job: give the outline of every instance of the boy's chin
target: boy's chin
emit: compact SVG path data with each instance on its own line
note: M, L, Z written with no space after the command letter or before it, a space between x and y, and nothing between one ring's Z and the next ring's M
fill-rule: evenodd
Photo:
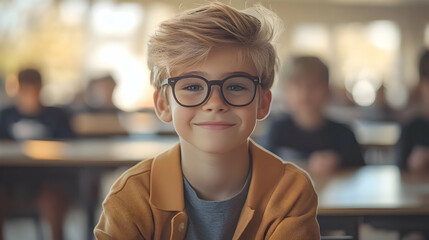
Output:
M233 151L238 148L240 147L238 143L229 141L222 141L216 140L218 141L208 140L204 140L206 141L202 141L190 143L191 145L200 151L210 154L226 154Z

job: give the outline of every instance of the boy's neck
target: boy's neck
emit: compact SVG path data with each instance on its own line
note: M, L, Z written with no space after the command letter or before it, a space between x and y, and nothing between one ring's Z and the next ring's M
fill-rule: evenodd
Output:
M28 116L34 116L40 113L42 109L42 108L41 104L37 103L35 103L31 106L30 106L23 104L18 104L17 107L18 111L22 114Z
M220 154L213 154L202 151L191 144L181 139L181 162L183 174L197 193L199 198L211 201L220 201L232 198L235 195L241 190L245 182L249 172L250 160L248 142L243 143L243 145L231 152Z

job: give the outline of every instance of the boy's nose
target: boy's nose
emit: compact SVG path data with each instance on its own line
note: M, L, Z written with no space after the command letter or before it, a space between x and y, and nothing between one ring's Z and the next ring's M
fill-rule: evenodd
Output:
M209 96L205 103L203 104L202 109L206 111L218 111L223 112L228 110L229 109L229 105L225 102L222 96L221 91L219 86L213 86L212 88Z

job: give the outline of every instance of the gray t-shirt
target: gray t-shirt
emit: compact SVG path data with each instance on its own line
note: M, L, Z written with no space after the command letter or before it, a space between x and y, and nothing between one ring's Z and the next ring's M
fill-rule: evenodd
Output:
M251 169L244 185L240 192L230 199L221 201L208 201L200 199L197 195L195 191L184 176L184 186L185 206L188 217L188 226L185 240L197 240L201 239L208 240L221 240L232 239L241 213L241 211L246 199L250 184L251 176Z

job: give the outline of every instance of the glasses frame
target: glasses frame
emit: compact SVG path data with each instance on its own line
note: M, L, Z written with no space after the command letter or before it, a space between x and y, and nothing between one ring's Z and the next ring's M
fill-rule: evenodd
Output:
M201 105L205 103L209 97L211 93L212 86L219 86L221 95L224 101L231 106L238 107L243 107L251 104L254 100L257 91L257 87L261 82L260 78L256 76L246 75L232 75L227 77L222 80L208 80L202 76L194 75L183 75L185 76L172 77L162 80L161 87L166 85L170 85L172 89L173 95L175 99L178 104L184 107L196 107ZM177 98L175 91L175 86L177 82L185 78L197 78L202 80L207 83L208 88L206 96L199 104L189 105L182 104ZM252 81L255 86L255 89L251 100L247 104L243 104L239 105L231 104L225 97L223 91L223 85L225 81L235 77L243 77L248 79Z

